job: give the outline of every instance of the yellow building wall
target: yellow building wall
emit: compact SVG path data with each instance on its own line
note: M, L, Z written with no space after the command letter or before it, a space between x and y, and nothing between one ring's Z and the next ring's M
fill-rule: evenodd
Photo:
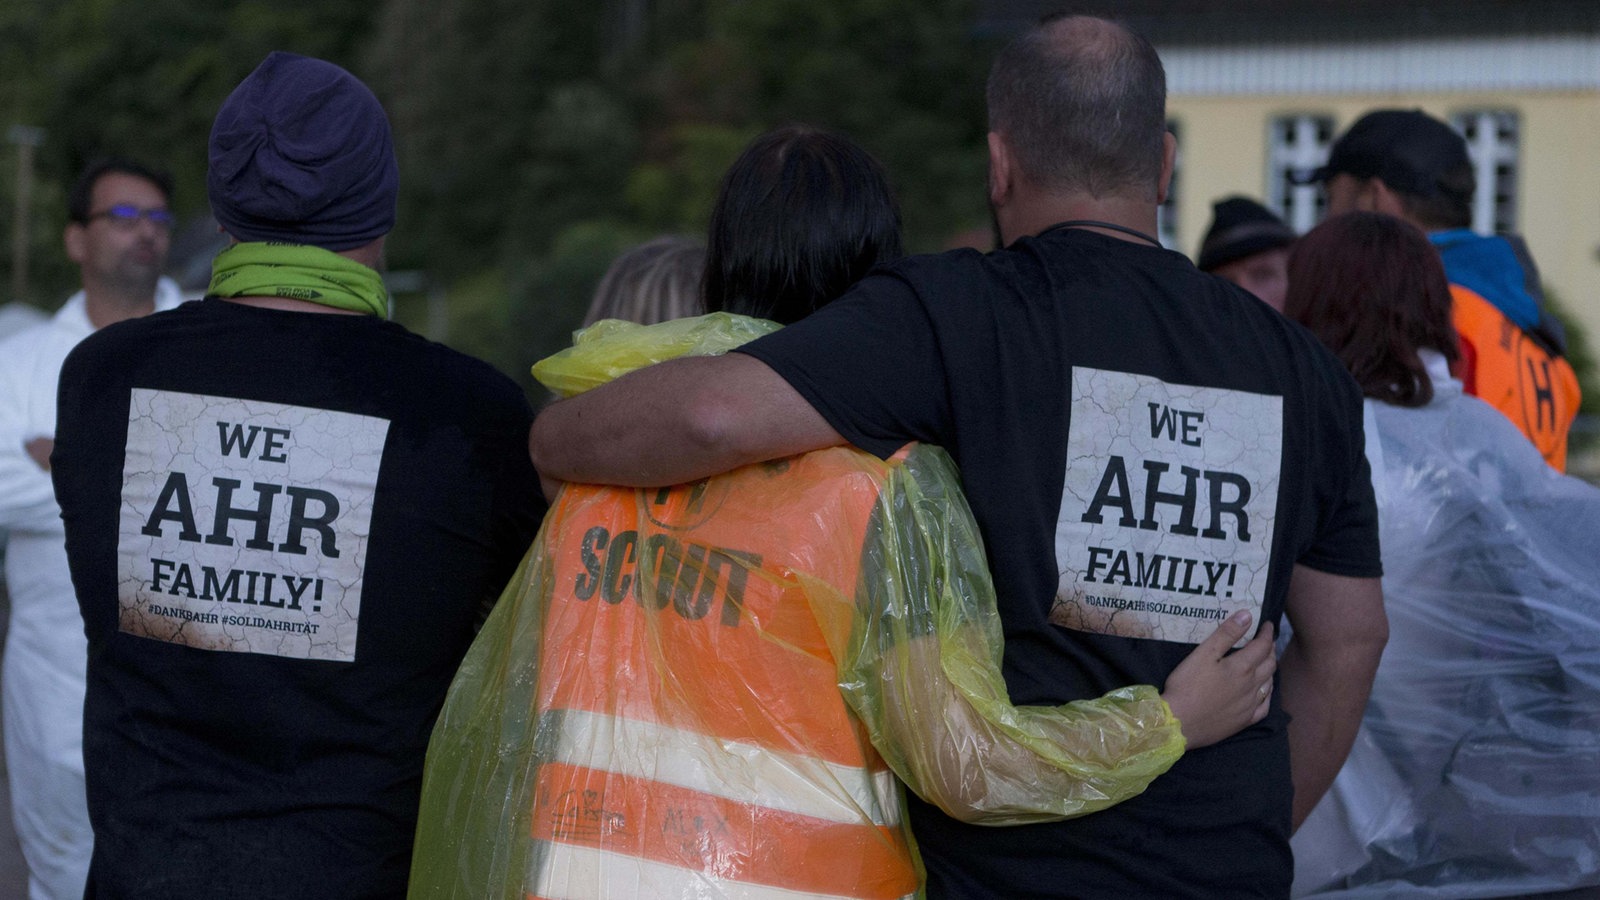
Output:
M1214 97L1169 97L1169 118L1177 124L1181 151L1178 239L1180 248L1193 255L1210 222L1212 201L1235 192L1263 200L1267 190L1268 127L1275 117L1297 114L1332 115L1337 136L1366 110L1381 107L1420 108L1442 119L1464 110L1509 109L1519 113L1521 143L1518 170L1517 228L1526 238L1546 285L1588 332L1592 346L1600 347L1600 154L1600 92L1399 94Z

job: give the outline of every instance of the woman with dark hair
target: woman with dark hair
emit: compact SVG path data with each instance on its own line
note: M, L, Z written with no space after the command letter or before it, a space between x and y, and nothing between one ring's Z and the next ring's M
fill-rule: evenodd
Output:
M1272 672L1271 629L1230 657L1249 620L1233 616L1175 672L1162 693L1142 685L1059 707L1013 707L1000 674L1001 638L991 577L953 465L942 450L912 444L888 462L846 447L823 450L660 491L565 485L527 562L462 665L431 746L411 896L530 894L543 897L732 896L905 897L918 893L923 872L906 825L897 775L923 798L968 821L1006 824L1082 815L1134 796L1189 748L1218 741L1266 714ZM839 135L793 126L757 138L721 182L708 244L706 316L643 328L611 326L534 367L547 386L566 391L649 360L719 350L807 315L900 251L899 218L881 166L859 147Z
M1437 251L1419 230L1396 218L1367 212L1338 217L1304 236L1290 253L1291 285L1283 313L1305 325L1336 353L1368 397L1402 407L1423 407L1433 398L1433 387L1425 358L1454 362L1459 356L1457 337L1451 322L1451 294Z
M1600 687L1600 579L1595 579L1594 538L1600 531L1600 490L1555 472L1504 415L1463 391L1447 369L1456 352L1448 287L1438 254L1419 230L1397 219L1373 213L1352 213L1330 219L1300 239L1291 254L1286 314L1310 328L1345 362L1367 397L1366 440L1379 511L1389 636L1359 736L1335 784L1295 837L1296 894L1454 897L1544 893L1595 883L1592 861L1600 852Z
M837 297L879 263L891 262L902 255L900 215L881 164L861 147L843 136L801 126L788 126L755 138L725 174L710 221L704 297L706 311L726 311L791 325Z

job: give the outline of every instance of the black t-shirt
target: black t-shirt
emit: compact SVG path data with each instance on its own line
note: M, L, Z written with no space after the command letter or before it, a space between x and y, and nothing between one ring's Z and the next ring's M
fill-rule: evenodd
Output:
M1279 620L1293 563L1347 576L1379 576L1376 508L1363 452L1361 397L1351 377L1308 332L1224 281L1199 272L1179 254L1076 229L1060 229L988 255L965 251L907 259L865 279L841 301L742 350L772 366L851 443L883 456L914 439L947 447L958 464L994 570L1006 640L1004 672L1014 703L1054 705L1137 682L1162 686L1171 670L1232 610L1247 605L1261 622ZM1286 716L1275 703L1267 719L1226 742L1191 752L1139 797L1082 820L1014 828L965 826L912 798L912 818L936 896L1286 896L1292 873Z
M485 612L527 548L546 507L525 447L530 407L512 382L478 361L371 317L273 311L208 300L104 329L80 344L63 366L53 475L66 527L68 555L89 642L84 747L89 808L96 835L89 897L396 898L405 893L425 749L444 693Z

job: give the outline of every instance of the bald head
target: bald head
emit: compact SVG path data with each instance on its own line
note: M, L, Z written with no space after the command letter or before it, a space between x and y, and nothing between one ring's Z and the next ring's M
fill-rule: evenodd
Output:
M1055 193L1080 193L1098 198L1110 195L1132 195L1155 200L1162 169L1166 87L1163 67L1153 47L1143 37L1114 22L1084 15L1048 19L1015 40L998 55L988 79L987 96L990 130L1001 135L1015 155L1021 175L1038 188Z

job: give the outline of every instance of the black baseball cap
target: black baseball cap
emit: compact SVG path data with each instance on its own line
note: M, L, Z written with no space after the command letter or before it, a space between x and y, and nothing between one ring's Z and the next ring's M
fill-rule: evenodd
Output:
M1310 174L1302 183L1323 182L1342 172L1360 178L1378 178L1393 191L1430 198L1440 193L1460 194L1460 186L1451 186L1445 182L1446 175L1466 167L1470 172L1470 162L1464 138L1448 125L1420 110L1380 109L1366 114L1350 126L1332 145L1327 163Z

